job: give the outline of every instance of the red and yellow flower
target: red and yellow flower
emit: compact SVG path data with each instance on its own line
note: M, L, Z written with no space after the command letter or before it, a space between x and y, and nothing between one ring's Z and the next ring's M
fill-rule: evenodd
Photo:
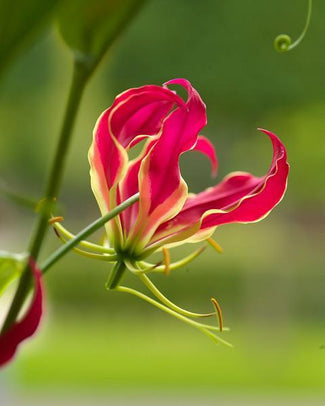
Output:
M112 105L99 118L95 128L93 142L89 152L91 183L93 191L103 215L134 194L139 192L139 202L127 209L107 225L107 237L110 245L119 255L133 261L142 259L158 249L185 242L196 242L204 240L211 236L217 227L223 224L237 222L244 223L257 221L265 217L282 198L286 189L289 168L285 148L279 139L269 131L262 130L271 140L273 147L273 157L271 165L266 175L258 177L246 172L235 172L228 175L218 184L196 195L189 194L187 185L180 173L179 161L180 155L190 150L199 150L211 160L213 175L217 169L217 160L214 148L210 141L199 134L207 122L205 106L198 93L186 79L174 79L161 86L150 85L128 90L117 97ZM129 160L128 155L129 151L142 140L146 140L143 149L135 159ZM185 88L188 96L186 101L169 89L169 85L179 85Z
M268 172L260 178L246 172L235 172L228 175L219 183L198 194L189 194L187 185L180 173L179 160L182 154L191 150L196 150L207 156L211 162L212 174L216 175L217 163L215 149L209 140L199 134L207 122L205 106L198 93L186 79L174 79L161 86L150 85L128 90L118 96L112 105L100 116L94 129L93 140L89 153L91 185L103 217L132 196L139 195L138 201L120 213L106 224L106 235L105 244L101 246L82 240L76 251L89 257L115 263L107 283L107 288L133 294L172 315L197 328L216 341L225 342L214 334L214 330L224 330L221 311L216 299L211 299L215 309L215 313L199 314L185 310L175 305L160 292L146 275L151 272L161 272L168 274L170 270L177 268L193 260L203 251L202 247L182 260L171 264L168 248L183 243L207 240L218 250L219 246L210 238L217 227L227 223L242 223L255 222L265 217L280 201L285 193L289 168L286 151L281 141L272 132L261 130L270 138L273 148L273 158ZM136 290L119 285L126 268L137 275L158 301ZM196 322L191 318L208 316L213 314L218 315L219 327ZM157 250L163 250L163 264L154 264L143 261ZM75 237L54 219L54 225L60 237L65 241ZM186 102L169 86L180 85L188 92ZM140 153L133 159L129 159L129 152L142 140L144 145Z

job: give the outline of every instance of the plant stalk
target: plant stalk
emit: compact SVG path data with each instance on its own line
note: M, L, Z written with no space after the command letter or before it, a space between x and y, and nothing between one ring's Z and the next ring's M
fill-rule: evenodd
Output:
M45 190L45 195L39 205L39 214L34 233L32 236L29 247L30 257L36 260L38 256L44 240L48 226L48 219L58 193L62 178L68 150L77 113L86 83L90 76L89 72L85 66L76 60L74 64L73 76L60 135L55 154L46 185ZM16 292L2 329L2 332L6 331L16 319L29 291L31 280L31 272L27 263L21 278Z
M105 286L107 290L112 290L116 288L119 284L125 272L126 268L125 264L121 261L116 263L109 276L109 278Z

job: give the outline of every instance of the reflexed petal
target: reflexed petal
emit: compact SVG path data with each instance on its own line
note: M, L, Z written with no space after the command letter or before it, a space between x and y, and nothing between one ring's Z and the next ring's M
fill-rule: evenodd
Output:
M109 189L119 180L119 171L124 162L120 155L119 146L126 149L138 135L154 135L159 131L163 120L175 103L182 105L184 102L173 92L162 87L152 85L128 90L117 97L111 107L102 114L97 123L94 132L94 141L91 149L98 149L99 157L103 167Z
M157 227L164 221L168 220L180 211L187 197L187 187L180 175L179 162L179 158L182 153L186 151L194 148L197 142L198 133L206 123L206 119L205 106L195 89L193 89L189 82L182 79L177 79L167 83L166 85L177 84L184 86L188 93L188 99L184 107L180 106L169 115L163 123L162 132L160 137L150 152L142 161L139 174L139 189L140 193L139 210L139 214L136 225L132 230L129 240L135 242L135 236L140 239L142 245L149 241L151 236Z
M41 273L33 260L30 260L30 266L35 282L35 287L34 296L25 315L20 321L16 322L4 333L0 337L0 367L4 365L11 360L21 342L33 335L37 329L42 315L42 301L43 293L42 295Z
M112 106L103 113L98 120L95 127L93 142L89 152L89 158L91 169L90 173L92 186L95 196L103 213L112 208L117 201L109 202L109 190L118 183L126 169L128 160L126 149L141 141L140 135L152 136L156 134L161 127L163 120L175 103L179 105L184 105L183 100L170 90L162 87L152 85L128 90L117 97Z
M197 241L200 236L204 237L218 225L235 222L239 222L244 223L257 221L265 217L282 198L286 189L289 166L287 162L286 150L280 140L273 134L265 130L261 130L270 137L273 145L273 158L271 166L267 174L263 177L256 177L248 173L242 172L237 172L229 175L220 183L214 187L210 188L203 192L188 199L180 213L172 219L160 226L155 235L151 241L156 242L169 236L173 236L173 231L177 233L199 222L201 224L199 232L193 236L193 240ZM173 240L178 239L174 237Z
M152 85L128 90L117 97L111 107L104 112L98 120L94 130L93 142L89 152L90 172L92 189L100 208L102 215L113 209L118 203L119 197L118 183L123 178L128 166L128 157L127 150L140 142L143 138L153 136L158 133L165 117L173 107L175 103L179 105L184 105L184 101L172 91L162 87ZM119 241L122 233L119 216L105 226L112 244Z
M280 140L273 134L265 130L261 130L269 136L272 142L274 152L271 166L266 176L262 178L260 184L249 194L245 196L234 206L225 208L226 213L216 213L205 216L202 223L202 229L217 225L234 222L242 222L240 223L254 222L260 220L269 214L269 213L282 199L286 189L289 167L286 151Z

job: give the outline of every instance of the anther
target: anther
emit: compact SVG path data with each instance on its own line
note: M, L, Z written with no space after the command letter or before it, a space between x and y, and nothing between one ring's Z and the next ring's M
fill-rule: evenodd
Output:
M61 216L57 216L55 217L51 217L48 221L49 224L52 225L55 223L59 222L63 222L64 220L65 219Z
M223 250L221 246L214 240L212 238L208 238L206 241L220 254L224 251Z
M223 321L222 312L220 307L216 299L215 298L211 298L211 301L214 306L215 307L218 318L219 324L219 331L222 332L223 330Z

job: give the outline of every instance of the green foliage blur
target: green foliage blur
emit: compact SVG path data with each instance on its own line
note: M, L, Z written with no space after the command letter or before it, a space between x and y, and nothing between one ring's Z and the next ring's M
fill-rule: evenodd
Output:
M245 170L260 175L265 173L271 161L271 145L264 135L255 130L258 126L276 133L286 145L291 169L287 195L267 219L258 224L221 226L213 236L225 250L221 256L209 249L191 265L168 276L157 276L154 280L166 295L184 307L199 311L209 311L209 297L215 296L223 308L226 325L232 328L225 338L235 344L236 352L210 344L206 338L131 297L105 292L104 285L110 269L106 265L70 254L55 266L46 278L48 302L47 320L37 339L20 351L23 356L8 372L8 380L22 390L43 388L86 389L100 391L125 387L156 390L229 391L254 391L322 394L324 346L324 188L323 184L325 143L324 28L325 2L315 2L310 26L305 39L296 50L283 54L276 53L273 48L274 36L285 32L296 38L302 29L306 14L306 2L211 0L150 0L104 58L88 86L78 117L62 191L58 197L59 209L69 230L75 233L100 215L90 188L87 154L92 138L92 130L99 114L110 105L117 94L125 89L150 83L159 84L176 77L186 77L197 88L207 106L208 124L204 132L216 146L219 162L218 182L230 171ZM0 186L35 200L39 199L55 146L64 109L72 69L71 56L58 34L56 26L43 29L33 44L17 54L2 79L0 91ZM35 213L2 195L0 199L0 250L25 251ZM208 162L192 151L182 158L182 174L194 193L212 184ZM43 257L60 245L53 232L49 233ZM194 248L190 245L172 252L172 258L179 258ZM130 285L140 286L129 277Z

